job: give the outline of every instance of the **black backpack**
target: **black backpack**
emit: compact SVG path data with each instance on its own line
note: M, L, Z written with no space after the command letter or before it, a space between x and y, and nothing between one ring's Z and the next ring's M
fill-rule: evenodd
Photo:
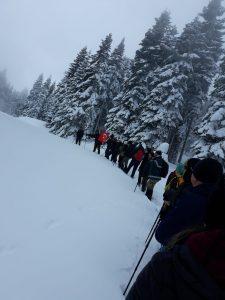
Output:
M165 178L167 177L169 171L169 167L168 163L164 160L162 159L161 163L162 165L160 172L160 177Z

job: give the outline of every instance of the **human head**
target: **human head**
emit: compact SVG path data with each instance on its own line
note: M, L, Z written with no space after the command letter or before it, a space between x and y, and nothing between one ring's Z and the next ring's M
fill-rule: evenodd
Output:
M185 172L183 176L183 177L185 184L191 184L191 178L194 168L199 161L200 163L200 159L196 158L192 158L188 160L185 164Z
M220 181L223 174L223 168L221 164L216 160L211 158L206 158L197 163L198 164L194 167L193 172L191 178L191 182L194 187L204 183L205 184L216 184Z
M158 150L156 152L157 157L158 156L162 156L162 151Z

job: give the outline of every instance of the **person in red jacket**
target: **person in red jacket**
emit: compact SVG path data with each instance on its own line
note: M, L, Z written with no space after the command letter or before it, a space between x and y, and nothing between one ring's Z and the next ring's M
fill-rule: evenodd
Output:
M109 135L106 131L102 131L100 134L97 132L94 134L93 134L89 136L95 138L95 142L93 151L94 153L97 149L98 154L100 154L101 145L105 144L107 141L109 137Z
M131 177L134 178L136 171L141 162L144 157L145 153L145 150L142 144L140 144L136 150L134 155L127 169L126 170L127 175L131 169L132 168L133 168L132 172Z

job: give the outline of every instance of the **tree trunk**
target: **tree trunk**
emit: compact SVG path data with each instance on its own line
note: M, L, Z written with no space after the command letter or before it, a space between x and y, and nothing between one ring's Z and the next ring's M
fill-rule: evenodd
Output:
M180 140L179 135L177 127L175 130L174 128L174 133L171 139L170 140L170 145L168 153L168 160L172 163L176 163L177 161L177 157L179 152Z
M192 129L193 119L191 119L189 123L188 124L188 125L185 137L183 143L180 154L178 160L179 164L181 162L186 148L188 139L190 135L191 129Z

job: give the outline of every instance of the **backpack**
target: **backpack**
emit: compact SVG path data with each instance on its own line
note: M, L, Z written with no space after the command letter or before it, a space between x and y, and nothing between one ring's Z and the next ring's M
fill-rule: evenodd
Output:
M143 149L140 148L137 152L134 157L136 160L140 162L143 158L144 157L144 153Z
M162 166L160 172L160 177L165 178L167 177L169 171L169 167L168 163L164 160L162 158Z
M103 133L102 132L98 138L98 141L102 144L106 143L107 139L108 141L109 136L110 135L106 132Z

